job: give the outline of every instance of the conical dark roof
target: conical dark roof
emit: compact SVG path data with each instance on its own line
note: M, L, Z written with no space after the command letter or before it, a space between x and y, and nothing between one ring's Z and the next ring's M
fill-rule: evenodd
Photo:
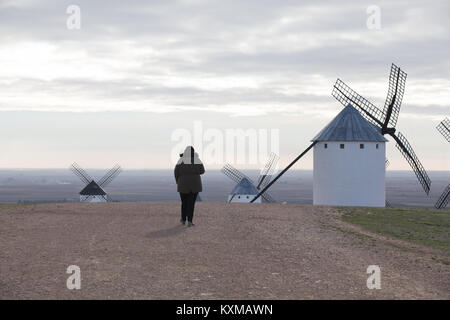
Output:
M258 194L258 190L248 179L244 177L235 187L231 192L231 194L254 195L256 195Z
M106 193L95 181L91 181L86 187L81 190L79 194L82 195L106 195Z
M388 141L383 136L380 129L365 119L353 106L349 104L323 129L311 141L363 141L384 142Z

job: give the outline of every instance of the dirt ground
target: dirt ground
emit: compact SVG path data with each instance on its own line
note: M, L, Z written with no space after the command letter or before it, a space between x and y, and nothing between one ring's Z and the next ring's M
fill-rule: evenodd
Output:
M450 259L450 253L377 236L341 221L335 209L302 205L198 203L194 219L197 226L190 228L179 225L179 203L162 203L50 204L19 206L0 206L0 299L450 299L450 265L444 263ZM78 265L81 270L81 290L69 290L66 286L67 275L66 270L69 265ZM381 289L368 289L366 283L368 276L366 272L369 265L378 265L381 269Z

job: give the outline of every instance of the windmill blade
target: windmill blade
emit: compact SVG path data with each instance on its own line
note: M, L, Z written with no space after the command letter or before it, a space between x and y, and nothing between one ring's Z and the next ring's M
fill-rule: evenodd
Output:
M266 177L261 183L259 186L258 190L264 189L267 185L271 182L274 171L275 170L271 170L269 174ZM277 155L276 163L277 163L279 158ZM274 169L276 166L276 164L274 164L273 167Z
M78 164L74 162L70 167L71 171L83 182L87 184L89 184L89 183L94 180L87 174L87 172L82 169Z
M407 74L394 64L392 64L389 79L389 86L384 108L383 112L385 116L384 122L385 126L389 126L395 128L399 114L402 101L404 93Z
M450 120L447 118L444 119L444 120L440 122L438 126L436 127L438 131L442 134L447 141L450 142Z
M430 190L431 181L426 172L423 166L419 160L411 146L405 137L399 132L397 132L397 135L391 134L391 135L395 140L397 142L396 146L402 154L406 159L412 168L423 188L426 194L428 195Z
M435 206L436 209L444 209L447 205L450 199L450 183L444 190L443 192L436 203Z
M85 198L83 198L85 199L80 202L90 202L88 200L92 197L94 197L92 195L89 195Z
M239 183L243 178L247 178L251 183L253 183L252 179L251 179L243 173L229 164L226 164L221 170L221 172L225 174L227 176L232 180L237 183Z
M390 163L388 159L386 157L385 162L385 168L389 167Z
M263 187L269 183L272 175L279 160L279 156L275 153L271 152L265 166L264 167L261 171L260 175L258 179L257 189L259 190L262 186Z
M106 173L99 181L98 184L100 187L104 187L108 185L122 170L122 168L118 165L116 164L113 168Z
M269 203L275 203L277 202L266 190L265 192L261 194L262 199Z
M356 108L363 116L366 119L373 124L381 128L383 124L382 121L385 117L384 113L374 105L356 92L339 79L338 78L333 88L332 94L342 105L346 106L350 104Z

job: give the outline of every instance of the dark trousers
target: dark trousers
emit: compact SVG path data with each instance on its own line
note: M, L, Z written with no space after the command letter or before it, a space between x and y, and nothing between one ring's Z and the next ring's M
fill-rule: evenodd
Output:
M194 193L190 192L192 193L180 193L181 201L182 201L181 210L181 217L184 222L187 218L189 222L192 222L193 218L195 204L196 198L197 200L198 193Z

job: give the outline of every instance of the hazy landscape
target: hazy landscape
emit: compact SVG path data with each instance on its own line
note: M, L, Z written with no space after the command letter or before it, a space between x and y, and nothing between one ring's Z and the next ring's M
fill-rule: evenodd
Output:
M78 192L85 186L67 169L2 169L0 173L0 202L8 203L27 202L73 202L79 199ZM106 188L111 200L120 202L149 201L168 201L179 200L173 176L172 170L125 170ZM430 196L426 196L412 171L387 171L386 182L386 191L387 199L391 205L402 207L432 207L444 188L450 180L450 171L430 171L429 174L432 181ZM271 188L270 192L277 201L282 202L304 204L312 204L312 170L294 170L288 172ZM201 194L202 200L208 202L224 202L235 184L218 170L209 170L203 177L204 190ZM95 179L99 179L107 170L88 169L89 174ZM249 177L256 180L260 171L244 171Z

